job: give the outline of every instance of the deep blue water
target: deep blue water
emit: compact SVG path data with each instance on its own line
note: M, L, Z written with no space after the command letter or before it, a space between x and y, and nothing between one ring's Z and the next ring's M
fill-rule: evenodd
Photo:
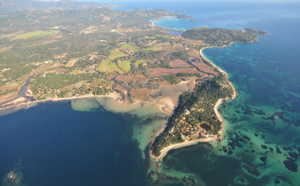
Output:
M234 101L227 101L227 105L219 109L225 119L224 141L219 144L203 144L170 151L169 155L165 157L162 167L164 171L179 171L196 175L208 185L237 185L237 178L244 178L251 185L300 185L299 172L289 171L282 162L290 158L300 168L300 162L298 157L291 157L289 153L299 154L300 137L300 78L299 74L300 68L299 42L300 21L299 4L275 3L267 4L259 3L253 4L230 3L172 2L124 2L120 3L126 5L120 9L144 8L148 6L154 8L163 8L178 12L185 11L187 15L191 15L198 21L194 22L187 20L163 20L155 23L159 26L179 30L202 26L237 29L250 28L260 29L270 32L270 35L259 36L259 42L250 44L237 43L223 49L217 48L205 49L204 53L208 58L227 72L239 95ZM63 103L46 103L8 115L0 117L0 176L4 175L11 171L20 158L24 159L24 173L25 181L31 185L143 185L147 184L148 161L143 159L137 143L131 139L134 124L129 120L125 120L123 116L100 110L89 112L80 112L72 110L69 102ZM249 174L242 166L246 164L257 169L260 173L259 177ZM232 156L223 151L216 150L224 148L233 152ZM249 137L250 141L243 142L244 136ZM267 157L266 162L261 162L260 157ZM275 153L276 146L280 149L281 153ZM275 184L275 180L279 180L280 184ZM261 147L266 144L267 150ZM114 3L112 0L106 3Z
M80 112L72 110L70 102L62 103L44 103L27 110L22 110L9 115L0 117L0 173L1 177L5 175L13 169L19 159L23 159L25 182L31 185L47 185L52 186L57 185L143 185L147 182L146 175L147 167L136 142L131 140L132 130L132 123L120 116L103 110L98 110L91 112Z

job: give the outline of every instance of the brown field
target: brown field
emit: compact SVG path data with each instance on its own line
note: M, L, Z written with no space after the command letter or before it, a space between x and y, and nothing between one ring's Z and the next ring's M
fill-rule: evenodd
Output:
M149 95L151 92L151 90L146 88L141 88L143 89L132 89L130 93L131 93L132 96L134 96L134 99L142 101L146 101L150 100L150 96Z
M69 53L66 52L60 55L54 55L54 58L59 59L63 59L61 58L67 57L65 56Z
M73 59L69 59L71 60L64 66L69 67L75 66L73 65L81 59L79 58L71 58Z
M213 67L209 66L206 64L202 62L192 62L192 64L199 68L201 71L213 74L216 76L219 76L219 74L215 71Z
M203 76L207 74L200 72L195 68L186 68L176 69L172 69L156 68L158 69L153 69L151 73L151 75L156 76L162 76L171 74L186 73L199 73Z
M172 61L168 64L171 64L169 65L175 68L184 68L193 67L190 65L186 62L182 60L178 59L173 61Z
M17 97L18 96L18 92L13 92L15 93L11 93L6 95L0 96L0 103L7 101L11 99L13 99Z
M180 39L182 39L195 46L202 45L206 44L202 41L200 40L193 40L184 38L180 35L176 36Z
M147 79L147 77L143 75L137 75L131 76L121 75L117 77L116 80L119 81L127 82L134 81L134 82L138 81L142 81Z

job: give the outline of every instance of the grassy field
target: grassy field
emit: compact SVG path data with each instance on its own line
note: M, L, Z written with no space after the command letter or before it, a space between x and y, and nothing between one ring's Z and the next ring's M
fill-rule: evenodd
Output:
M0 52L4 52L9 50L13 47L11 46L7 47L3 47L1 48L0 46Z
M102 72L109 73L116 71L120 73L121 74L123 74L123 71L114 63L106 60L106 61L101 62L101 64L99 66L98 71Z
M126 72L130 71L131 67L131 62L129 61L122 61L119 63L119 67Z
M37 30L39 31L35 31L27 33L20 35L18 35L18 36L14 38L14 40L19 39L27 39L33 37L45 36L50 35L55 35L59 33L59 31L43 31Z
M127 43L128 44L124 44L120 49L126 49L127 48L133 50L135 53L138 49L137 48Z
M119 57L127 56L128 55L122 52L117 50L113 50L111 53L111 54L108 58L108 60L113 60Z
M17 32L8 34L6 34L0 35L0 39L5 38L9 38L17 36L18 34L22 34L22 31Z
M136 67L140 66L138 65L145 62L145 60L139 60L135 62Z

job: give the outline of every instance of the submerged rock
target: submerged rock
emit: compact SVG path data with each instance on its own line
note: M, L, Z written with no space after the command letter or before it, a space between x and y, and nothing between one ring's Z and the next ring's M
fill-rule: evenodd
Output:
M291 171L293 172L297 172L298 170L297 171L297 166L294 161L290 160L287 160L283 162L286 168Z
M162 173L151 171L149 175L150 177L151 184L149 185L175 185L179 184L194 186L202 186L203 184L197 177L193 176L185 176L182 178L180 178L172 176L167 175L164 173Z
M260 146L264 149L265 149L269 148L265 145L262 145Z
M24 178L23 177L23 168L24 170L23 164L23 160L21 159L19 160L18 160L17 164L12 171L7 174L4 178L2 182L2 186L24 186L25 184L23 182Z
M260 174L260 173L257 169L257 168L249 166L245 164L242 164L242 167L247 170L248 173L255 176L259 176Z
M297 159L299 155L300 154L298 154L294 152L288 152L289 156L295 159Z
M276 146L276 152L278 153L282 153L278 146Z
M244 135L243 138L249 141L250 141L250 138Z
M249 185L249 184L246 178L242 176L238 176L234 178L234 182L237 184L245 185Z
M280 184L280 180L276 178L274 178L274 183L276 184Z
M260 157L260 160L265 163L266 163L267 157Z
M233 153L234 152L230 149L229 148L228 155L232 155Z

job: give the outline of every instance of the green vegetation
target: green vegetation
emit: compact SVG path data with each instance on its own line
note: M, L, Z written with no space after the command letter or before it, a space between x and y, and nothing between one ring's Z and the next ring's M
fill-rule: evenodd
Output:
M166 81L172 84L176 84L180 82L179 78L175 75L173 74L169 74L171 75L167 75L163 76Z
M137 60L135 63L136 68L137 67L141 64L145 62L145 60Z
M164 55L163 51L138 51L140 52L136 52L134 55L134 57L138 60L146 60L144 59L149 60L159 59L163 57L164 57Z
M231 87L224 76L216 78L218 79L206 81L198 85L193 93L185 94L180 97L179 104L174 113L163 134L158 137L153 144L151 148L154 155L159 157L160 152L163 148L175 143L183 142L184 139L191 140L203 137L208 134L216 134L220 129L221 122L217 118L214 112L214 106L219 99L229 97L232 95L233 91ZM206 124L206 127L201 127L202 124Z
M138 49L137 48L128 43L124 44L120 49L129 49L134 51L135 53Z
M37 30L39 31L35 31L23 34L18 36L12 39L27 39L33 37L37 37L51 35L55 35L59 33L59 31L55 30L57 31L43 31Z
M3 72L3 75L6 80L7 78L7 81L12 80L14 80L23 76L29 73L34 69L38 67L37 66L29 65L26 65L22 66L17 66L8 71Z
M181 82L180 77L191 77L195 76L199 78L203 77L198 73L179 73L175 75L175 74L166 75L161 77L160 80L161 81L166 81L172 84L176 84L180 82L180 80Z
M99 72L110 73L115 72L115 71L120 73L121 74L124 72L116 65L117 64L109 61L104 60L106 61L102 61L100 65L99 66L98 70Z
M60 98L75 96L90 94L97 95L103 95L108 93L113 92L110 82L103 80L103 77L101 75L85 73L86 74L75 74L77 75L69 74L62 74L49 73L44 77L40 76L36 77L30 82L29 87L32 91L35 96L34 97L38 100L42 100L48 98L52 98L56 96Z
M129 72L131 68L131 62L129 61L122 61L119 63L119 67L126 72Z
M187 51L182 51L178 52L173 52L171 55L171 60L181 59L181 60L185 61L189 61L189 55Z
M180 77L190 77L195 76L199 78L203 77L200 75L202 74L196 73L178 73L177 76Z
M256 34L267 34L267 32L261 31L256 31L252 29L247 29L243 31L237 30L223 29L215 28L209 29L211 28L195 28L186 31L181 35L185 38L196 40L201 40L210 45L217 46L230 45L230 43L237 42L243 42L247 43L252 42L256 42L257 38Z
M111 54L108 58L108 60L113 60L117 58L124 57L122 56L126 56L128 55L122 52L117 50L113 50L111 53Z

